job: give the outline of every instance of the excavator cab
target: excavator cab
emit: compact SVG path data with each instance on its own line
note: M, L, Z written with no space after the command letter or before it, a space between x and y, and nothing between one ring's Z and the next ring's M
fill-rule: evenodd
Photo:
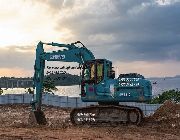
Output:
M115 77L115 73L113 69L112 71L112 62L105 59L96 59L94 60L86 61L83 66L82 77L82 81L86 83L92 83L97 84L104 80L105 79L109 78L114 79Z
M83 65L82 75L81 86L81 97L85 97L81 99L83 100L90 101L96 100L97 96L95 96L99 94L99 92L98 91L102 89L103 90L100 86L106 83L108 80L116 78L115 77L115 73L113 69L112 71L112 62L108 60L104 59L93 59L95 60L90 60L85 62ZM87 94L92 97L94 97L94 99L89 99L89 97L85 95L87 95Z

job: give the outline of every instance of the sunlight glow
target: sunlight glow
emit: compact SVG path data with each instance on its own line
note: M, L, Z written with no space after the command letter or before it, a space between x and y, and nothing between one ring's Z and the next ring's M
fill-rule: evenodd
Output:
M0 46L1 47L12 45L33 45L39 41L42 40L47 42L58 41L62 39L62 37L63 33L56 30L55 31L55 26L57 22L56 15L52 15L52 13L47 10L47 6L45 5L40 5L39 3L33 4L31 2L25 1L18 1L20 5L20 6L16 4L12 5L11 3L10 6L7 0L7 2L1 1L0 4L3 5L8 5L8 8L3 10L2 9L0 10L4 12L0 14L1 23L0 21L0 39L1 37Z

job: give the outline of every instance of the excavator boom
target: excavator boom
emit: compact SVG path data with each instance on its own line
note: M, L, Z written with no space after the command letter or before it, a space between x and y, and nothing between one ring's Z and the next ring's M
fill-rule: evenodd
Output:
M95 58L91 51L86 48L80 41L77 41L77 42L69 44L50 43L47 43L39 42L36 49L36 58L34 68L34 75L33 79L34 85L33 83L34 92L34 96L31 102L32 108L32 110L30 114L29 121L31 123L46 124L46 121L45 116L42 110L41 109L42 102L43 84L44 77L45 61L53 61L72 62L76 62L80 64L81 65L86 61L95 59ZM63 50L61 50L50 52L44 52L44 46L42 45L48 45L56 47L63 48ZM81 44L82 46L83 47L76 46L76 44Z

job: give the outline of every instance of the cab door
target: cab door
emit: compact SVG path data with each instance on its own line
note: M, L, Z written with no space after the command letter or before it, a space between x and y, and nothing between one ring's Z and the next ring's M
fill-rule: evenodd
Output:
M93 98L97 97L98 93L102 92L103 90L103 86L101 84L102 80L103 82L104 74L104 60L102 59L96 59L98 60L89 61L84 64L83 69L83 73L82 71L83 75L82 77L81 92L84 93L80 95L88 96L92 98Z
M95 61L90 61L86 62L83 66L82 76L81 89L81 96L84 97L91 98L95 98L96 92L96 71L95 73L96 69L96 65Z

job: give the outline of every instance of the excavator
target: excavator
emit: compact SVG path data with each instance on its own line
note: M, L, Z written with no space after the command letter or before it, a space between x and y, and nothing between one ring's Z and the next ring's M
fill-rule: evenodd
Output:
M45 115L42 109L42 103L43 83L44 77L45 61L77 62L82 67L81 84L81 91L80 95L83 102L95 102L99 105L92 105L87 107L83 107L75 108L71 111L70 115L70 119L73 125L79 125L117 124L127 124L140 125L142 122L144 117L143 112L140 108L132 106L127 106L119 104L122 102L144 102L148 101L152 99L152 87L150 81L146 79L141 75L136 73L120 74L118 78L115 78L115 72L113 69L112 62L106 59L96 59L91 51L84 46L80 41L71 44L47 43L39 42L36 49L36 58L34 68L34 79L33 77L34 85L34 94L33 98L31 102L32 109L30 113L29 119L30 123L34 123L42 125L47 123ZM47 52L44 51L44 45L62 48L57 51Z

